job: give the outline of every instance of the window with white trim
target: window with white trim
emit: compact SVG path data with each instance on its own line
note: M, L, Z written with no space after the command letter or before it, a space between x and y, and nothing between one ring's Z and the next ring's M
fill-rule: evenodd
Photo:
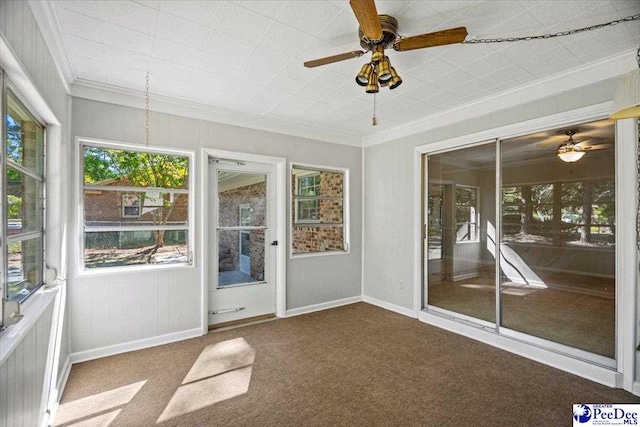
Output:
M83 176L82 209L83 240L82 257L84 269L148 265L191 264L192 252L190 235L192 211L190 180L192 154L160 149L139 149L117 144L81 141L81 156Z
M15 301L23 301L44 283L44 194L45 180L44 173L45 127L35 119L14 93L7 89L3 112L5 123L3 140L5 156L3 158L4 175L2 188L5 210L5 225L2 239L5 243L3 248L4 270L2 298Z
M477 223L478 221L478 195L479 189L476 187L456 185L455 217L456 227L456 242L473 242L478 241Z
M347 171L324 169L299 165L292 165L292 225L291 240L292 254L303 254L333 252L343 252L348 250L346 220L347 216L345 198L347 183Z

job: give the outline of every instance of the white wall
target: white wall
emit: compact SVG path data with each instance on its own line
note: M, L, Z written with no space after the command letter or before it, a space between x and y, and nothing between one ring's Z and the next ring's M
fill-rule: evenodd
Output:
M0 426L39 426L46 408L42 406L42 396L45 386L45 378L44 373L46 368L54 305L50 305L35 324L29 331L18 346L8 358L6 362L0 366Z
M151 145L196 150L203 147L281 157L285 157L288 161L347 168L350 170L350 189L351 253L347 254L287 260L287 310L361 295L361 250L362 210L361 148L352 147L161 113L151 113ZM77 256L75 252L71 264L69 291L73 352L90 352L97 348L151 338L170 332L187 331L200 326L200 291L197 268L183 268L155 273L123 274L105 274L98 277L78 277L76 269ZM73 97L72 116L72 139L78 136L140 144L144 143L144 110ZM201 238L200 233L196 230L197 239Z
M48 48L47 42L38 27L35 17L26 1L2 1L0 3L0 31L18 60L30 83L44 100L59 125L49 127L52 132L47 147L47 185L46 262L60 273L64 271L64 252L63 237L66 218L66 207L65 192L61 191L67 181L65 164L69 150L67 125L70 117L69 100L66 88ZM0 366L0 396L4 399L15 399L13 407L10 402L0 408L0 425L37 425L44 416L45 407L40 405L43 391L47 399L48 391L42 389L48 382L47 364L57 363L58 358L48 345L50 336L53 314L65 311L53 306L63 300L57 297L23 339L6 363ZM53 370L51 380L56 381L56 373L62 371L68 352L66 330L57 330L63 341L60 350L59 364ZM0 64L8 58L0 58Z

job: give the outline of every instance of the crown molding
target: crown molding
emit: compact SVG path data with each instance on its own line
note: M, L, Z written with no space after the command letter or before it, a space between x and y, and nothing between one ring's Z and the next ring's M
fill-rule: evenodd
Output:
M637 67L636 60L636 50L634 49L556 75L541 79L525 85L429 116L387 130L363 137L362 142L364 147L369 147L416 134L456 123L465 120L475 118L501 110L554 95L609 79L619 77Z
M189 101L158 95L152 95L151 110L157 112L171 114L224 124L277 133L304 138L352 146L361 147L362 140L358 135L279 120L262 116L234 111ZM135 108L144 108L144 92L99 83L82 79L77 79L71 86L71 93L73 97L120 105Z
M64 44L64 37L54 8L49 0L28 0L28 4L35 18L37 25L41 32L66 91L70 94L70 86L77 79L70 59Z

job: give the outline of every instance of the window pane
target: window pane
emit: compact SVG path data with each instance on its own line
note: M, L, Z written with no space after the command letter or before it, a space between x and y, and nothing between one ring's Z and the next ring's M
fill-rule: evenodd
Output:
M13 236L19 234L43 230L43 214L42 183L39 181L12 168L7 167L7 236Z
M320 222L320 200L297 200L297 209L296 213L297 215L296 222Z
M186 225L188 221L188 194L165 193L156 191L140 192L100 190L84 190L84 200L85 226L92 226L149 225Z
M425 305L447 310L494 323L495 317L495 179L496 143L488 144L427 156L428 181L425 186L429 198L426 219L428 226L428 251L425 251L426 279ZM477 224L478 216L483 222ZM462 245L455 242L467 242ZM478 194L483 198L479 201Z
M188 232L184 230L161 230L159 231L123 231L91 232L85 233L84 263L86 268L111 267L118 267L136 265L186 263L188 259ZM157 242L161 242L162 246L157 246Z
M304 169L299 169L294 167L292 170L293 179L292 186L294 196L311 196L334 197L343 197L343 183L344 175L342 172L320 171L312 171Z
M343 201L335 199L316 199L312 200L296 199L297 209L293 216L294 223L303 222L309 222L325 224L343 224ZM298 218L294 217L298 214Z
M219 212L218 219L220 227L256 226L266 226L266 208L267 204L266 200L267 178L266 174L241 173L237 172L218 171L218 192Z
M84 184L119 186L147 187L158 188L188 189L188 176L189 170L188 157L133 151L129 151L98 147L84 146L83 156L84 178Z
M264 230L218 230L218 255L219 259L218 286L225 286L263 281L265 280L265 235Z
M43 253L42 238L36 238L17 242L9 243L7 252L8 258L8 299L22 301L32 291L43 283Z
M343 228L335 226L293 226L292 240L293 254L320 252L337 251L345 251L344 244Z
M43 171L44 135L44 128L38 123L33 118L15 97L9 91L8 96L6 123L7 137L7 143L6 147L7 155L7 159L23 166L41 175Z
M567 140L563 130L549 131L502 141L502 180L503 233L501 251L502 326L517 331L612 358L615 357L615 284L616 270L614 228L615 200L615 130L613 121L604 120L577 125L576 140L597 139L602 149L589 151L576 163L563 163L556 154L557 146ZM521 194L520 215L507 208L514 205L513 188L519 188Z

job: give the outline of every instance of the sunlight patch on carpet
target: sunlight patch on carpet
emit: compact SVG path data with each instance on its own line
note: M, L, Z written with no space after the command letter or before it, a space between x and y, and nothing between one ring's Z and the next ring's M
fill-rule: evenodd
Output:
M204 348L165 408L156 423L160 423L168 420L241 395L248 392L252 371L252 366L255 360L255 351L244 338L238 338L210 345Z
M55 424L57 426L83 425L100 426L108 426L117 416L122 408L116 411L109 411L115 408L123 406L129 403L146 383L146 380L114 389L62 404L58 407Z

